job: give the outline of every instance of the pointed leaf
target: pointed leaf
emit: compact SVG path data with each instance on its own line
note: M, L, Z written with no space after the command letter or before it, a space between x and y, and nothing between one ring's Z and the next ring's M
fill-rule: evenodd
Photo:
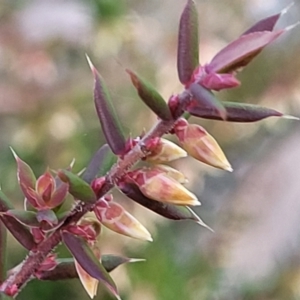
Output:
M112 150L115 154L119 155L124 153L126 147L125 140L123 133L122 128L111 101L109 93L103 79L98 72L91 62L87 55L87 59L91 69L94 76L95 83L94 90L94 100L96 109L101 125L104 134L108 143Z
M29 250L31 250L35 247L35 243L33 237L27 228L16 220L14 217L4 215L0 217L6 227L20 244L25 248Z
M13 210L9 210L4 214L8 216L14 217L17 221L26 226L33 227L39 227L40 225L39 221L37 219L37 213L32 211L28 211L12 209Z
M227 112L227 116L226 121L235 122L253 122L261 120L270 117L285 117L282 113L270 108L268 108L256 105L240 103L232 102L223 102L224 107L225 107ZM218 113L215 109L199 106L197 102L193 101L186 109L191 115L202 118L218 120L222 120Z
M97 200L96 196L94 192L88 183L85 182L85 181L75 174L69 171L65 170L59 170L58 173L59 178L64 182L67 182L69 185L69 192L73 197L82 201L86 203L92 203L96 201Z
M83 238L74 235L66 231L63 231L62 236L64 242L76 260L87 273L94 278L95 278L104 283L109 290L118 298L118 293L117 288L115 284L110 276L103 266L96 257Z
M168 106L165 101L160 94L156 91L152 85L132 71L126 69L126 71L130 76L131 80L137 91L139 96L143 101L157 116L163 120L170 120L173 118Z
M268 31L258 32L254 32L240 37L232 42L215 55L211 62L206 66L207 73L229 73L247 65L249 62L263 50L263 48L280 36L280 35L287 30L280 30L272 32Z
M23 193L29 200L30 202L31 198L31 197L28 193L28 189L30 189L35 190L36 178L30 166L19 158L12 148L11 149L11 150L16 160L18 168L17 173L18 181Z
M8 198L3 192L0 188L0 212L4 212L10 209L13 209L14 207L10 200Z
M49 280L54 281L66 279L79 278L74 264L74 258L57 258L57 266L52 270L41 273L39 279L42 280ZM123 264L128 263L140 262L145 261L144 259L130 258L114 255L108 254L106 255L102 255L100 260L103 266L108 273L112 271L119 266Z
M203 107L215 110L219 113L218 114L222 119L226 119L227 115L226 110L221 102L216 98L212 92L201 85L200 84L192 83L189 88L190 91L193 96L194 101L196 101L200 107Z
M112 152L108 145L106 144L105 144L97 151L91 160L82 177L82 179L88 183L91 183L93 179L97 176L104 176L110 169L115 162L116 162L117 158Z
M276 24L280 17L288 11L291 6L293 6L293 2L279 13L268 17L259 21L252 26L246 31L241 35L245 35L254 32L269 31L273 31L274 28Z
M190 220L198 222L199 218L186 206L176 206L168 203L162 202L157 201L147 197L139 190L138 186L132 183L121 183L123 184L119 187L125 195L141 205L166 218L174 220Z
M123 264L128 263L138 262L145 261L144 259L140 259L124 257L116 255L106 254L108 255L102 255L101 257L101 261L105 269L109 272L113 271L114 269Z
M198 25L198 16L194 0L188 0L180 19L178 38L177 68L179 77L181 83L185 84L189 82L193 73L194 69L199 65L199 53L198 46L199 48Z

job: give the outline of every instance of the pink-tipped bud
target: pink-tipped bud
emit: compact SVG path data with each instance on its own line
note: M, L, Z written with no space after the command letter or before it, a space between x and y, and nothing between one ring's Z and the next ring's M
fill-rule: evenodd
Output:
M146 160L150 162L156 163L160 163L169 162L187 156L187 153L182 148L178 146L174 143L168 140L161 138L159 138L150 148L151 154L146 157Z
M232 172L232 168L230 164L224 154L222 150L214 138L202 127L198 125L194 124L189 124L185 119L180 119L177 123L174 129L176 134L180 141L183 147L188 153L190 155L196 159L211 166Z
M147 197L158 201L171 203L179 205L200 205L200 203L195 195L189 191L177 181L170 177L160 170L142 169L140 170L133 171L130 175L132 179L138 186L141 192Z
M134 238L142 240L152 241L152 237L145 227L119 204L115 202L111 201L106 203L106 205L102 205L101 202L106 200L102 200L94 207L94 212L96 216L103 225L112 230L120 234Z

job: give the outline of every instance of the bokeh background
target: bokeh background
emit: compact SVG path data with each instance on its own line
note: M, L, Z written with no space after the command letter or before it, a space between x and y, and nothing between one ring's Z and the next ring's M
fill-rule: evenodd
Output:
M22 206L22 195L17 184L15 163L9 145L40 175L49 165L52 170L66 166L75 158L75 172L84 168L93 154L104 142L92 99L93 79L85 58L85 52L89 55L108 84L118 114L128 134L137 135L154 124L156 118L138 98L124 69L130 68L152 82L166 99L172 94L182 91L176 73L176 49L178 21L186 0L13 0L0 0L0 181L2 189L18 206ZM146 262L122 266L111 274L119 286L122 299L139 300L196 300L201 299L248 300L300 299L300 222L300 126L299 121L271 118L258 123L240 124L192 119L205 127L221 144L234 169L233 173L213 169L196 162L190 157L173 164L189 177L188 187L197 194L202 204L196 211L215 232L213 233L191 222L173 222L162 218L130 202L116 192L117 199L151 231L155 241L150 244L129 239L105 230L102 239L102 252L146 258ZM285 113L300 116L300 26L285 34L262 52L239 76L243 86L231 91L219 93L218 98L225 100L259 104L277 109ZM258 20L278 12L290 4L290 0L226 0L196 0L200 26L200 57L202 63L208 62L216 52ZM18 299L89 299L77 279L61 282L30 282L20 295ZM300 0L295 0L294 6L278 22L277 29L289 26L300 20ZM9 236L9 267L18 264L27 253ZM107 300L112 298L101 285L95 299ZM59 256L69 255L66 249L59 247Z

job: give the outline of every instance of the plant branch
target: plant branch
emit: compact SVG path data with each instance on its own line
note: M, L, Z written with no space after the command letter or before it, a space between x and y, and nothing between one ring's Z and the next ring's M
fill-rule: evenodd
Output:
M39 268L40 264L46 259L47 255L53 251L61 241L61 231L69 225L78 222L82 216L93 209L94 203L84 203L79 201L66 219L63 225L57 229L46 239L39 244L34 251L30 251L27 257L20 265L17 271L10 275L4 283L0 286L0 290L15 297L17 296L19 292L25 285ZM179 95L180 104L173 119L165 121L159 120L152 128L138 143L138 144L113 166L106 176L106 182L97 193L97 197L98 199L103 196L113 188L116 181L126 174L129 169L148 153L147 149L144 148L150 140L156 137L160 137L171 130L176 122L183 112L186 104L190 100L191 96L186 90Z

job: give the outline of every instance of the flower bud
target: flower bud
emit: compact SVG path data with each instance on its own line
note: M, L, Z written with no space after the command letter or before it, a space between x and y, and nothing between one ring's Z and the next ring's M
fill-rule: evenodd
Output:
M177 170L169 166L161 164L158 164L151 167L152 170L158 170L162 172L167 175L167 176L172 178L178 182L182 184L187 183L188 181L184 174Z
M175 133L178 137L183 147L188 153L190 155L196 159L211 166L232 172L232 168L230 164L224 154L222 150L214 138L202 127L198 125L194 124L189 124L185 119L180 119L177 123L174 129Z
M146 160L150 162L156 163L160 163L169 162L187 156L187 153L182 148L178 146L174 143L168 140L161 138L159 138L156 142L155 140L155 145L151 145L150 148L151 154L146 157Z
M99 221L105 226L110 229L120 234L134 238L142 240L152 241L152 237L145 227L119 204L113 201L107 202L102 199L95 205L94 212ZM103 204L105 201L105 205Z
M139 170L133 171L130 175L132 179L138 186L140 190L145 196L158 201L171 203L179 205L200 205L200 203L195 195L189 191L187 189L174 179L170 177L160 170L153 170L141 169Z

